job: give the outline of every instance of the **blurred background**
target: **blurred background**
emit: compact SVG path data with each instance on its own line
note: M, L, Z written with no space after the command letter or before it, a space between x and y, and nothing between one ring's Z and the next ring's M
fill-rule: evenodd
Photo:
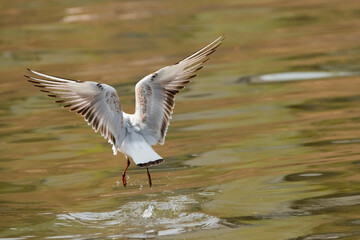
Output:
M296 240L335 239L355 240L360 238L360 106L360 6L358 1L334 0L232 0L164 1L106 0L52 1L1 0L0 8L0 239L100 239L149 238L172 239L292 239ZM166 159L165 164L152 168L153 188L148 187L145 171L132 165L128 169L129 185L125 190L121 183L121 173L127 163L122 155L113 156L111 146L88 126L81 117L62 109L25 80L26 68L67 78L102 82L114 86L118 92L124 111L130 113L134 111L134 86L143 76L182 59L222 35L226 36L224 43L188 87L177 96L175 110L164 146L155 146L156 151Z

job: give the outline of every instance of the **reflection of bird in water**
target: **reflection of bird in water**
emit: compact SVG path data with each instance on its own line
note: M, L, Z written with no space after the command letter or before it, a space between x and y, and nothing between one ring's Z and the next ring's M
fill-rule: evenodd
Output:
M150 188L152 185L151 177L148 168L162 163L164 159L154 151L151 146L159 143L163 144L174 107L175 96L192 78L196 76L196 72L202 68L204 63L209 59L208 56L213 53L222 42L224 38L220 37L202 49L179 62L171 66L167 66L155 72L150 74L137 83L135 88L136 96L136 107L134 115L123 112L116 90L112 87L108 85L96 82L71 80L47 75L28 69L31 72L45 79L28 76L30 82L34 83L34 86L38 87L50 97L61 98L55 102L64 104L63 108L67 108L82 115L88 123L96 132L99 131L112 145L114 156L119 151L123 153L127 160L127 165L122 175L123 184L126 188L126 171L130 164L129 155L138 167L146 167Z

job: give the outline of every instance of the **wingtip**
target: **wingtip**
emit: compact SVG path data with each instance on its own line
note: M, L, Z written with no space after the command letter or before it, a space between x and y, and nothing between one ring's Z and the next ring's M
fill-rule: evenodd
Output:
M29 68L26 68L28 72L29 71L31 73L36 74L37 72Z
M225 40L226 38L225 34L221 34L215 41L216 42L221 42Z

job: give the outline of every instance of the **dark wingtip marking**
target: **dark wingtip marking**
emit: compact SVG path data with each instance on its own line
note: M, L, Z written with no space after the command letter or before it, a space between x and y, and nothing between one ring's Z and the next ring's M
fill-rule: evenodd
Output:
M187 84L192 81L189 80L186 80L181 83L186 84Z
M91 107L91 105L88 106L82 110L81 109L81 113L83 116L87 116L85 115L89 112L88 111ZM80 111L79 112L80 114Z
M176 90L166 90L167 93L173 95L173 96L177 94L178 93L180 92Z
M150 167L156 165L158 165L164 162L164 159L157 159L159 160L152 161L145 163L136 164L138 165L136 166L143 167Z
M58 96L51 94L46 95L50 97L56 98Z
M76 112L80 114L81 114L89 107L85 106L81 106L81 109Z
M98 127L99 119L98 120L97 116L94 117L93 126L94 126L96 131L98 131Z
M186 79L187 80L191 79L197 76L197 74L195 74L191 76Z
M74 111L78 110L81 106L79 105L77 106L73 107L75 108L70 109L70 111Z
M218 47L218 46L212 50L207 54L205 55L208 56L215 52L217 47Z
M207 62L207 61L211 58L207 58L203 61L201 62L203 63Z
M86 120L89 120L90 118L94 113L95 112L91 109L87 110L86 114L84 111L84 115L86 116L84 116Z
M95 112L93 110L91 114L92 115L90 115L88 120L90 124L91 123L92 123L95 116Z
M46 90L40 89L41 92L50 93L52 93L50 91Z
M45 88L45 86L39 85L33 85L36 86L34 87Z
M27 81L29 82L37 84L42 84L38 81L32 80L29 76L30 79Z
M194 71L198 71L204 67L205 66L201 66L199 67Z
M110 132L110 138L114 145L116 145L116 140L114 136L114 134L113 136Z

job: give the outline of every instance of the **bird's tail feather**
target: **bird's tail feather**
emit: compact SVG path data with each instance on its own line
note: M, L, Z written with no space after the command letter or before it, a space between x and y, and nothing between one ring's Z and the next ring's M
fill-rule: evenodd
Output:
M136 165L142 167L148 167L160 164L164 161L162 157L155 152L152 148L140 134L132 134L128 139L124 141L121 151L132 158Z

